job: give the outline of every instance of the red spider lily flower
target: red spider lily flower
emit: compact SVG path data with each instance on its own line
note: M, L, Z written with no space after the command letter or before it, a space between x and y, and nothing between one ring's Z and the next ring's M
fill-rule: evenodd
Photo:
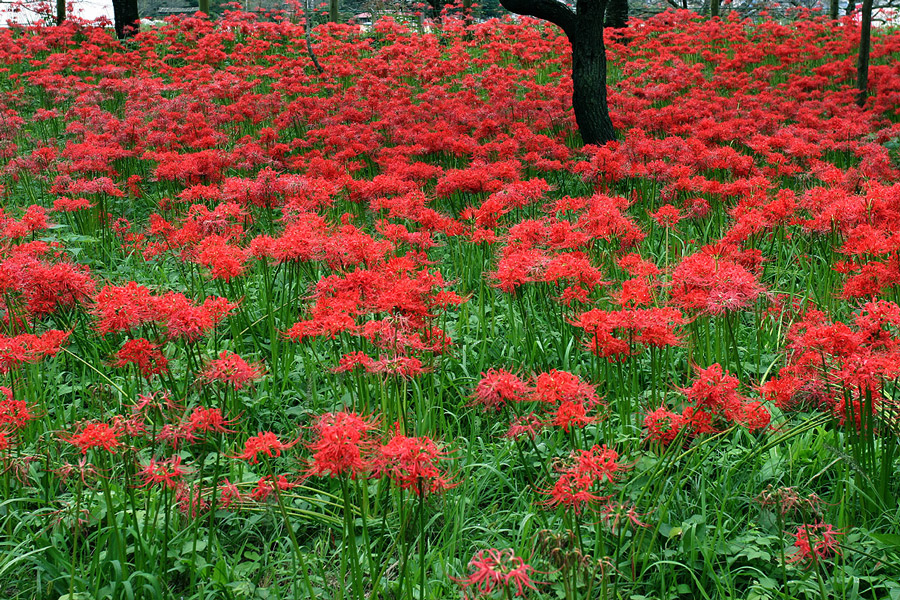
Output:
M25 427L29 421L34 418L26 401L22 400L14 400L12 391L9 388L0 386L0 394L4 395L0 403L0 429L7 427L14 429L21 429Z
M73 212L90 209L95 205L85 198L76 198L60 197L55 199L53 205L53 210L59 212Z
M650 213L650 215L655 222L660 226L666 228L674 228L683 217L683 216L677 207L670 205L663 205L654 213Z
M249 251L229 244L224 237L217 235L210 235L199 242L194 250L196 262L208 268L213 279L219 279L228 282L244 273L246 261L249 257Z
M113 417L112 422L117 427L126 435L130 437L139 437L147 435L146 422L143 414L138 413L124 417L117 415Z
M465 590L471 588L477 596L487 597L498 591L510 592L514 590L514 596L523 596L526 589L536 590L535 583L531 578L531 574L535 569L527 564L510 549L500 550L492 548L478 551L469 562L470 575L461 579L451 578Z
M647 439L654 442L657 442L665 446L672 442L678 435L682 428L682 416L671 411L664 406L662 406L652 411L648 412L644 419L644 426L647 430Z
M788 562L807 562L811 564L816 561L827 558L835 554L840 546L836 536L843 535L841 532L835 531L832 525L821 522L801 525L793 535L795 540L793 545L797 550L788 558Z
M771 417L769 412L761 402L749 400L738 391L740 383L738 379L722 369L719 364L714 364L705 369L696 368L697 376L691 387L680 389L692 404L682 413L681 425L690 425L691 433L696 434L710 430L714 431L722 423L740 423L752 431L768 428ZM705 415L702 421L696 421L700 414ZM689 418L687 409L691 409Z
M233 433L233 431L227 428L231 421L226 420L218 408L205 408L201 406L194 409L188 417L186 424L192 433L205 433L209 432L226 433Z
M136 473L145 481L141 486L158 485L162 485L170 489L175 489L180 481L177 481L188 472L181 467L182 459L179 455L175 455L164 461L158 462L153 459Z
M632 505L628 505L618 502L610 502L603 506L600 510L602 520L614 531L618 531L620 523L629 524L635 527L646 528L650 526L640 520L641 514L637 513L636 508Z
M252 464L258 463L260 454L272 458L280 456L282 451L289 449L297 443L299 439L286 443L281 443L273 432L259 432L257 436L252 436L245 442L244 451L232 457L246 460Z
M555 370L538 374L534 379L534 385L529 399L552 404L560 404L564 402L573 402L580 403L590 406L595 406L599 401L595 387L570 372Z
M241 389L250 382L260 379L264 373L262 365L258 363L249 363L236 354L223 350L217 359L210 360L202 373L203 377L211 381L220 381L232 384L235 389Z
M62 436L64 440L80 449L83 454L87 454L87 451L94 448L101 448L111 453L115 453L115 450L124 444L117 438L123 433L120 425L110 425L106 423L88 423L81 428L81 430L74 434L65 434Z
M234 502L241 503L244 499L238 487L227 478L222 481L219 486L221 489L219 500L219 505L223 508L230 508Z
M449 459L448 453L427 437L408 437L395 432L387 444L381 446L373 457L372 472L377 477L386 476L401 489L411 490L417 495L426 492L434 493L454 486L438 468L438 463Z
M607 500L610 496L601 496L592 492L595 486L595 479L588 473L579 473L567 471L561 474L551 489L542 492L550 497L540 503L551 507L558 506L571 507L577 514L581 512L585 506Z
M566 400L560 404L550 418L549 423L555 426L560 427L567 433L572 426L582 428L586 425L597 421L599 417L588 415L588 408L584 403L570 400Z
M354 413L339 412L322 414L312 426L318 438L308 445L313 454L308 471L310 475L320 476L326 474L332 477L349 474L352 479L366 473L370 465L370 455L375 449L375 441L369 438L369 432L377 428L377 423L372 417L364 417Z
M0 336L0 374L4 374L24 363L35 363L47 357L56 355L69 337L69 333L57 330L50 330L41 335L23 334L12 337L6 337Z
M504 435L504 437L516 439L524 435L534 439L540 431L546 427L546 422L533 412L529 414L515 418L510 424L508 431Z
M273 486L273 480L271 476L266 476L259 479L255 488L250 492L250 498L257 502L262 502L266 500L275 492L276 486L279 492L291 489L300 485L300 483L288 481L285 475L279 475L276 480Z
M57 469L53 469L54 473L59 476L62 481L65 481L77 474L83 485L88 486L88 480L97 477L98 473L96 467L87 461L86 457L82 457L77 464L72 464L67 462Z
M624 465L618 462L619 454L605 445L596 445L588 450L575 450L570 457L575 461L571 468L578 474L588 474L597 481L601 483L605 480L610 483L614 481L618 473L625 469Z
M542 492L550 497L541 503L549 506L563 506L572 507L576 513L580 512L585 506L608 500L610 496L602 496L597 493L603 485L612 483L623 470L627 467L618 461L620 454L604 445L596 445L588 450L576 450L571 453L567 461L556 469L560 475L551 489Z
M154 375L165 373L168 369L168 361L157 345L143 338L138 338L126 342L116 354L115 366L120 368L132 364L136 365L142 376L148 379Z
M177 424L165 424L156 435L156 442L168 442L174 450L176 449L183 443L193 444L199 440L189 424L179 423Z
M175 498L181 513L186 517L191 518L195 518L209 509L209 504L203 496L203 491L199 485L193 486L189 486L180 481L176 488Z
M672 300L675 305L703 313L716 315L745 308L754 302L764 289L757 280L756 276L729 256L714 256L704 252L686 257L674 270L672 276Z
M527 398L530 390L526 383L514 374L502 369L491 369L486 373L482 373L482 378L478 383L472 395L470 404L483 406L487 411L498 411L508 402L519 402Z

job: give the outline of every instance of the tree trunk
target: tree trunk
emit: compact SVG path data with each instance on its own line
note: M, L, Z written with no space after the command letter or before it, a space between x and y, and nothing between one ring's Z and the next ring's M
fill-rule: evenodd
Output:
M873 0L863 0L861 11L861 26L859 50L857 65L857 104L862 108L865 104L868 93L868 80L869 62L871 42L871 25Z
M139 26L139 15L138 11L137 0L112 0L114 16L114 27L117 38L121 40L134 35L138 32Z
M56 0L56 25L62 25L66 18L66 0Z
M444 0L427 0L427 4L430 8L431 17L436 21L440 21L443 9L444 4Z
M466 27L472 25L473 21L473 10L472 8L473 0L463 0L463 16Z
M608 0L605 12L604 27L609 28L621 29L627 27L629 15L629 11L628 0Z
M198 10L203 13L209 16L209 0L198 0Z
M317 58L312 46L311 34L312 30L312 21L313 9L311 0L305 0L304 11L304 25L307 50L312 63L319 74L322 74L324 70Z
M837 20L839 15L839 0L830 0L829 15L832 20Z
M339 0L330 0L329 5L329 21L336 24L339 20Z
M854 12L855 8L855 0L848 0L848 1L845 14L848 16L852 14Z
M720 0L711 0L710 5L710 17L718 17L720 12Z
M682 6L683 10L688 10L688 0L682 0Z
M603 34L603 22L607 4L606 0L578 0L576 18L573 31L569 38L572 46L573 107L577 124L584 143L602 145L615 139L615 132L609 114L607 101L606 68L606 58Z
M578 127L584 143L602 145L615 139L615 132L608 112L606 77L606 58L603 34L607 0L577 0L576 12L558 0L500 0L502 6L511 12L548 21L560 27L566 35L572 47L573 107Z

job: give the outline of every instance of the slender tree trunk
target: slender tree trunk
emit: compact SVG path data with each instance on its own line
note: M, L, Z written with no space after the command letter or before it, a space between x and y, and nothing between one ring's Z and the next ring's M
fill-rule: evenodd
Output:
M839 0L830 0L829 15L832 20L837 20L839 15Z
M114 16L114 27L117 38L121 40L134 35L138 32L139 26L139 16L137 4L137 0L112 0Z
M615 132L609 114L607 101L606 68L606 57L603 34L604 29L603 22L607 6L606 0L578 0L575 25L570 39L572 52L573 107L578 127L585 144L595 144L602 145L615 139Z
M427 0L427 3L430 8L431 16L434 20L439 22L441 18L444 5L444 0Z
M339 0L330 0L329 5L329 21L336 24L339 20Z
M854 12L855 8L855 0L848 0L848 1L845 14L849 16L850 15Z
M604 27L619 29L626 28L628 24L629 12L628 0L608 0L605 12Z
M688 0L682 0L682 6L683 10L688 10Z
M66 18L66 0L56 0L56 25L62 25Z
M869 62L871 42L871 25L873 0L863 0L861 11L862 14L859 50L857 65L857 103L860 107L864 107L868 94L868 82Z
M322 74L324 70L317 58L312 46L311 34L312 28L312 18L313 10L311 6L311 0L305 0L304 9L304 16L305 38L308 53L313 64L318 73Z
M711 0L710 5L710 17L718 17L720 13L720 0Z
M209 10L209 0L198 0L198 10L208 16L210 15Z

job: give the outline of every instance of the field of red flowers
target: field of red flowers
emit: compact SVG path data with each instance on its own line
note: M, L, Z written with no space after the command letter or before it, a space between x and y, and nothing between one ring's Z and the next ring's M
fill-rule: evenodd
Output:
M634 22L624 37L609 33L611 111L623 139L603 147L580 147L571 111L568 44L558 29L532 21L445 25L428 35L386 19L365 35L350 26L322 26L312 33L323 74L310 65L301 24L234 13L222 20L177 19L121 45L103 28L84 25L2 29L0 92L0 597L12 599L253 598L406 599L472 598L897 599L900 595L900 510L898 506L900 329L900 32L877 31L873 47L872 94L864 110L854 105L853 81L858 25L805 15L790 23L708 20L682 11Z

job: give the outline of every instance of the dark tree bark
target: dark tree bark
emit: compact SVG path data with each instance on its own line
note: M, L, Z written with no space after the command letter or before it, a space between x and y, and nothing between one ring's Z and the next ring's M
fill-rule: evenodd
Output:
M863 0L861 11L861 26L859 50L857 65L857 103L860 107L864 107L868 94L868 76L871 41L871 28L873 0Z
M832 20L837 20L839 16L839 0L830 0L829 15Z
M198 0L198 10L208 16L210 15L209 10L209 0Z
M134 35L138 32L139 26L139 15L138 11L137 0L112 0L114 16L114 27L117 38L121 40Z
M853 0L848 0L848 1L845 14L848 16L852 14L854 12L855 8L855 1Z
M606 79L606 58L603 34L607 0L578 0L574 13L568 6L555 0L500 0L502 6L513 13L546 20L560 27L566 35L572 48L573 107L578 127L584 143L602 145L615 139L615 131L609 116Z
M473 0L463 0L462 8L463 12L463 17L466 27L470 26L474 22L473 15L473 7L472 9Z
M62 25L66 18L66 0L56 0L56 25Z
M330 0L329 5L329 21L336 24L339 20L339 0Z
M629 11L628 0L607 0L604 22L604 26L607 28L622 29L627 27L629 15Z
M711 0L710 7L710 17L718 17L720 13L720 0Z
M438 20L441 18L442 11L445 4L445 0L427 0L427 3L430 8L430 15L433 19Z
M305 38L308 54L315 68L319 74L322 74L324 70L319 61L313 49L311 36L312 30L312 23L311 21L313 12L311 0L305 0L304 11L304 22Z

